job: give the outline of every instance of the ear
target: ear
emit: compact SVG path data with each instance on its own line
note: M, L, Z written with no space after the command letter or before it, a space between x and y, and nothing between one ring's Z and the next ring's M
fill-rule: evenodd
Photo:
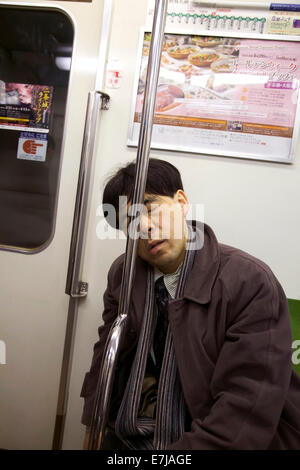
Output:
M184 217L186 216L189 210L189 202L187 196L183 190L178 190L175 195L176 201L180 204L182 209L182 213Z

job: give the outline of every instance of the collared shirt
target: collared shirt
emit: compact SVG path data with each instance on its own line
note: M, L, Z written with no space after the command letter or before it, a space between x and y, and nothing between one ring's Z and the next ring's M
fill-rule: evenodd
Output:
M154 270L154 282L159 278L162 276L167 290L171 299L174 299L175 297L177 286L181 271L182 266L182 262L174 273L166 274L163 273L156 268Z

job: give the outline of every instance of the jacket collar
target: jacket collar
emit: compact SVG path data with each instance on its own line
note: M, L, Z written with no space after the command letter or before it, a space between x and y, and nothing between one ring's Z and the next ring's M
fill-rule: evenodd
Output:
M220 265L220 250L218 242L212 229L206 224L196 222L192 222L202 234L203 246L196 252L194 262L185 285L183 297L201 304L206 304L210 302L212 290Z
M193 220L192 225L196 226L200 235L204 239L203 246L196 251L194 262L191 270L188 276L184 291L183 297L200 304L206 304L210 302L212 289L214 283L220 266L220 251L218 242L213 230L207 225ZM137 256L135 278L132 299L135 313L139 318L144 309L147 278L147 270L148 264Z

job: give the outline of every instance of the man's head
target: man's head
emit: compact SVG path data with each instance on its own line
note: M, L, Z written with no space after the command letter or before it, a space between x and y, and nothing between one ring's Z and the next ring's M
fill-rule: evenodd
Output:
M139 211L139 233L140 237L138 247L138 255L150 264L159 268L162 272L166 273L175 271L183 259L185 251L186 239L186 228L185 217L188 207L188 201L183 189L183 185L179 171L168 162L156 159L150 159L143 206ZM105 213L109 223L119 229L124 227L122 221L126 220L125 231L130 221L130 215L133 215L132 204L136 166L135 163L130 163L118 171L107 183L103 195L103 204L113 205L117 215L116 222L109 218L109 213ZM125 207L119 207L119 196L127 197Z

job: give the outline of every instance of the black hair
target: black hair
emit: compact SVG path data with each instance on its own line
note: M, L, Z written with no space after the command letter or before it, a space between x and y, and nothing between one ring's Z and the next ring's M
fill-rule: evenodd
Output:
M145 191L146 193L156 195L173 197L178 190L183 190L183 186L180 173L173 165L164 160L150 158L149 161L148 172ZM127 196L129 202L133 200L134 185L136 170L136 162L131 162L119 169L108 181L104 189L102 203L112 205L115 209L117 216L116 224L109 216L110 215L106 210L104 213L108 223L116 228L119 228L118 212L119 204L119 196Z

